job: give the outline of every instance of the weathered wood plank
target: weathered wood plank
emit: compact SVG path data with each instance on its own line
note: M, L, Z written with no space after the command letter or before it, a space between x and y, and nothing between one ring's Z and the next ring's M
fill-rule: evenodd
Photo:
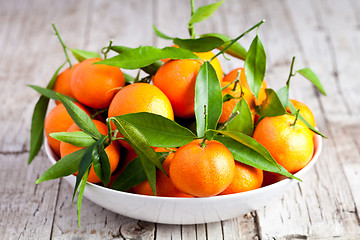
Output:
M38 161L29 166L27 164L28 153L22 153L20 154L0 154L0 159L2 166L0 169L0 217L1 221L0 228L0 234L2 239L49 239L52 231L53 217L56 205L59 180L43 183L36 186L35 181L39 176L50 164L47 164L44 154L40 157L42 161Z
M266 207L262 215L262 211L258 211L259 217L259 224L262 239L269 239L273 237L285 238L308 237L316 238L323 237L348 236L348 237L356 235L359 231L355 215L348 213L354 210L351 193L341 165L334 156L336 154L333 148L335 144L333 140L329 140L324 147L323 153L315 169L316 173L310 173L310 178L300 185L298 189L295 189L284 196L280 202L272 204ZM287 4L287 8L282 11L290 13L288 19L277 20L276 25L283 31L282 35L295 30L294 35L296 41L294 47L300 49L300 53L303 57L302 61L312 66L313 62L320 72L320 76L325 73L326 67L320 67L316 63L323 63L323 59L329 51L329 48L318 48L315 44L326 37L323 33L317 34L316 24L320 24L315 17L316 12L308 11L298 11L299 8L304 9L312 9L312 6L307 2L302 1L297 3L292 2ZM313 109L318 120L318 125L325 133L329 135L325 120L320 114L328 114L327 109L322 112L322 104L320 107L316 94L312 89L311 85L294 83L292 86L295 90L291 92L296 98L303 99L307 99L306 103ZM270 3L274 9L282 9L283 5L274 1ZM348 224L343 224L341 219L349 219ZM274 14L277 16L286 16L286 14ZM304 18L309 25L304 25ZM320 161L325 158L327 162ZM339 100L342 97L338 93ZM290 25L295 22L299 24ZM281 226L281 229L275 226ZM282 209L281 213L278 209Z
M99 206L84 198L82 203L81 222L81 229L79 229L77 219L77 213L76 200L73 206L71 202L73 187L68 184L64 179L61 182L55 216L52 237L54 239L70 239L74 238L89 239L97 239L126 238L124 239L139 237L146 239L153 239L153 234L154 224L143 222L133 219L127 218L107 210Z
M6 90L0 95L0 99L2 103L0 107L0 123L2 127L0 130L0 135L8 137L0 139L0 152L20 152L29 150L30 134L29 135L32 112L39 95L33 90L25 86L25 84L32 84L45 86L57 68L65 59L61 46L55 36L52 35L51 21L58 22L58 27L66 43L71 47L74 40L81 29L83 25L81 19L82 14L86 14L86 8L81 8L80 5L87 6L81 1L67 3L63 2L54 2L48 7L44 8L44 4L39 1L27 1L23 3L20 1L13 1L12 9L13 13L9 21L11 31L7 34L4 34L7 45L1 53L0 76L0 80ZM72 29L73 37L68 37L66 29ZM34 12L38 13L38 17L33 17ZM74 15L68 13L72 11ZM14 102L17 103L15 108Z
M116 2L110 1L98 1L94 0L89 2L87 11L83 18L86 19L81 32L80 39L84 39L83 43L79 41L74 42L75 47L93 51L98 51L108 44L109 39L114 39L114 44L123 45L134 47L143 44L151 44L152 38L148 39L144 37L150 35L152 18L151 11L151 2L135 1L121 1ZM59 197L54 222L53 239L60 239L82 238L87 239L122 239L132 239L136 238L145 239L154 239L155 229L155 224L143 222L116 214L100 207L86 199L83 200L82 209L82 229L78 230L76 206L71 206L72 187L66 182L62 180L59 192ZM75 38L73 31L67 31L67 38ZM150 14L144 14L140 15L140 12L145 12L150 10Z

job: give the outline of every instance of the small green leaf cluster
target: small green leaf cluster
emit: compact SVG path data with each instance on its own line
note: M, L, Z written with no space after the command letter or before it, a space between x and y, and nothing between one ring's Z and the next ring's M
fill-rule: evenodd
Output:
M214 69L210 63L211 59L202 63L196 78L195 91L195 119L191 123L196 127L189 127L189 121L178 119L174 121L155 114L142 112L107 118L108 134L103 135L97 130L91 118L74 103L75 99L57 93L52 90L60 70L67 63L72 66L67 52L68 48L79 62L89 58L100 57L98 53L90 52L77 49L69 49L62 41L54 24L55 31L64 49L66 60L55 72L46 88L28 85L41 94L34 110L31 128L31 143L29 159L29 164L39 151L43 142L44 121L48 105L50 99L61 101L74 121L83 132L72 132L52 133L51 137L83 148L60 159L43 174L36 182L37 183L62 177L77 173L73 200L78 190L78 213L80 223L81 201L91 165L104 186L109 184L111 175L110 164L105 149L113 141L124 140L135 150L137 157L127 165L125 169L112 184L110 188L121 191L126 191L147 179L155 196L156 194L156 172L158 168L166 174L162 164L169 153L156 153L152 147L181 147L196 139L211 140L219 141L230 150L235 160L266 171L273 172L292 178L296 178L276 162L267 149L251 137L255 127L251 110L247 102L242 97L235 106L229 119L224 124L219 124L219 119L222 113L223 102L229 101L233 96L223 96L220 82ZM266 54L262 43L257 33L248 50L241 46L238 41L252 30L257 29L263 24L264 19L234 39L218 33L210 33L197 37L194 31L194 25L208 18L224 1L200 7L195 12L192 0L192 15L188 23L190 38L186 39L169 36L161 32L154 26L155 35L171 41L179 47L171 47L159 48L152 46L144 46L133 48L122 46L113 46L111 40L109 46L103 48L104 60L96 63L114 66L124 69L137 69L150 75L144 79L125 75L127 85L139 82L150 82L151 78L163 64L162 59L186 59L201 60L193 52L206 52L216 49L220 50L214 57L227 54L233 57L244 60L245 74L250 90L257 99L266 71ZM323 136L307 122L289 101L289 93L290 79L298 72L310 81L325 95L324 89L316 75L308 68L303 68L293 73L294 59L293 59L289 76L285 86L278 91L268 88L266 92L267 97L261 105L257 106L256 113L259 117L259 121L264 118L288 114L298 114L299 118L313 131ZM109 50L118 54L114 57L106 58ZM116 125L115 129L111 128L111 124ZM292 113L287 113L287 107Z

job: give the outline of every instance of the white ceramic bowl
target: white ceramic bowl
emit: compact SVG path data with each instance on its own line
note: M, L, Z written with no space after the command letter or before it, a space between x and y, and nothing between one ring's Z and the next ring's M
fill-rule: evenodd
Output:
M292 179L286 179L274 184L254 190L246 192L234 194L203 198L181 198L159 197L141 195L113 190L91 183L87 183L84 193L86 198L107 209L122 215L133 218L151 222L170 224L197 224L220 221L233 218L255 210L264 206L272 200L280 197L289 189L300 181ZM314 139L315 153L310 163L294 175L303 180L305 175L313 166L318 159L322 148L322 138L317 134ZM56 157L46 141L45 146L46 152L52 164L56 163ZM76 177L71 175L64 178L74 187Z

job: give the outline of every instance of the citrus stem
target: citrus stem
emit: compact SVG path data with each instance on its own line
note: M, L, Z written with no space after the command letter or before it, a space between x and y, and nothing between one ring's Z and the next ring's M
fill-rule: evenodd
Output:
M241 38L245 36L247 34L254 29L258 27L266 21L264 19L262 20L258 23L253 26L236 38L231 41L226 47L219 52L213 57L209 60L211 61L221 54L225 52L227 52L225 51Z
M95 112L95 113L89 116L93 119L98 116L98 115L103 113L107 111L109 109L107 108L100 110Z
M207 146L205 142L206 140L206 138L204 137L202 142L200 144L201 147L203 148Z
M189 22L188 27L189 33L192 39L196 38L195 37L194 29L193 24L190 24ZM191 6L191 16L193 15L194 11L194 0L190 0Z
M236 79L234 80L225 86L220 89L223 90L230 86L232 84L236 82L238 80Z
M101 50L104 56L104 59L107 59L107 55L111 49L113 41L112 39L111 39L108 46L106 47L105 47Z
M291 66L287 82L286 83L287 86L289 86L291 77L295 76L294 72L293 74L293 70L295 59L295 55L292 59Z
M67 52L67 48L63 41L62 40L58 31L54 23L52 23L52 26L63 48L63 50L65 54L68 64L69 62L70 68L72 68L72 64L70 60Z
M239 115L239 111L235 111L237 112L232 113L230 116L218 130L218 131L222 131L229 123L233 121L236 116Z
M205 128L205 132L207 130L208 124L208 112L207 105L204 105L204 114Z
M111 124L108 118L106 119L106 123L108 131L108 136L109 140L108 143L111 143L113 139L112 135L112 131Z
M295 115L295 119L294 122L290 125L293 127L295 127L297 121L299 116L300 109L298 109Z
M238 70L237 75L235 79L238 81L235 81L235 82L234 86L232 90L235 91L240 80L240 70L239 72Z

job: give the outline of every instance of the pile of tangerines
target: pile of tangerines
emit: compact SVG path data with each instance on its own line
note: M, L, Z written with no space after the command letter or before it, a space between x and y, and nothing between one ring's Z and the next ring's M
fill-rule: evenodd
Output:
M215 56L211 52L195 53L201 60L185 59L163 59L163 65L155 72L150 81L138 82L126 82L123 72L118 67L95 63L102 60L98 58L89 58L66 69L58 75L53 90L69 97L74 101L76 105L89 115L99 132L104 135L116 129L113 123L110 130L105 122L107 118L133 113L146 112L162 116L173 121L182 122L191 122L195 115L194 108L195 86L197 75L202 64ZM157 169L156 176L156 195L170 197L205 197L243 192L259 188L283 179L281 175L269 172L244 164L234 158L230 150L217 140L196 139L185 145L178 148L154 148L155 152L170 152L162 166L167 174ZM255 127L252 137L268 150L277 163L293 174L300 170L309 163L313 155L314 149L314 133L292 113L274 117L267 117L259 119L257 109L267 98L265 81L263 81L257 98L253 95L246 78L244 68L239 67L224 75L218 59L214 58L210 63L215 70L219 82L222 88L222 96L232 96L223 102L222 113L219 120L219 124L226 123L240 100L244 99L249 106L252 114L252 120ZM44 127L48 143L58 157L62 158L82 148L55 139L49 135L56 132L71 132L82 131L74 122L63 104L57 100L55 107L47 114ZM111 168L111 180L107 187L111 187L111 183L121 174L129 163L138 156L126 141L121 139L112 141L105 149ZM309 108L304 104L295 100L290 100L308 123L315 127L315 120ZM128 190L137 194L155 195L147 180ZM92 166L86 181L101 184L99 179Z

